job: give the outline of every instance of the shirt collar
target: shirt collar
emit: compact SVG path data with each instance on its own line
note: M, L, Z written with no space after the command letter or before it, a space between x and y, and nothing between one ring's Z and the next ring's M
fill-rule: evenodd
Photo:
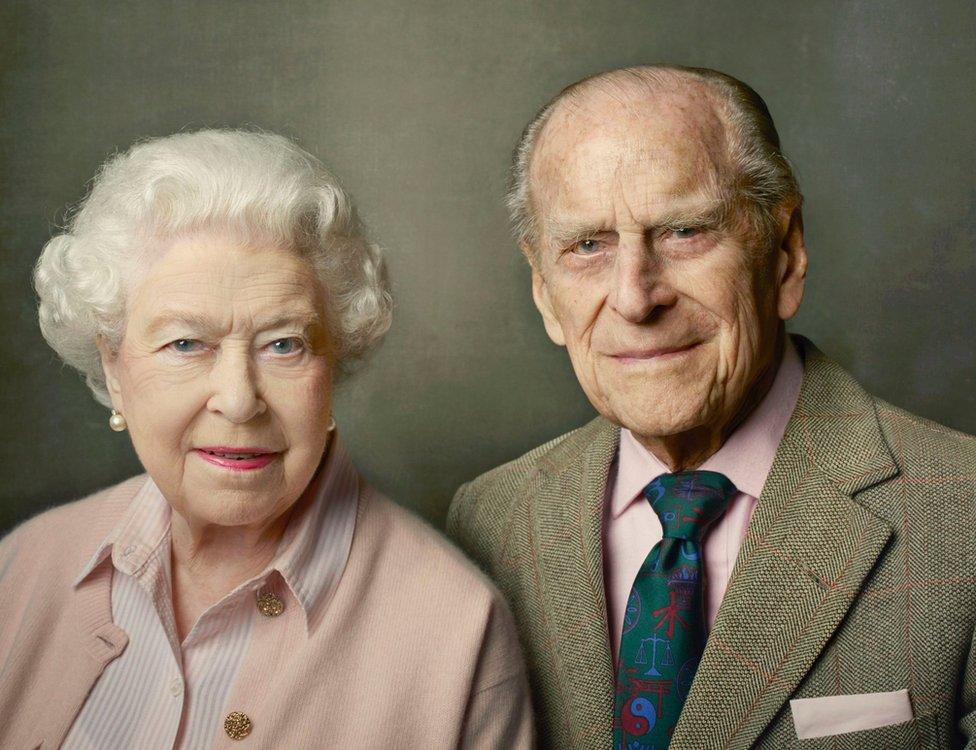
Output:
M788 422L798 399L803 376L803 364L791 341L787 336L782 359L772 386L759 404L718 450L698 468L718 472L729 478L739 491L755 498L759 497ZM611 516L617 518L637 499L645 486L656 477L669 472L668 467L639 443L628 429L622 427L618 453L617 470L611 501Z
M290 521L275 558L268 568L278 571L303 609L307 629L316 610L330 598L339 583L350 552L357 513L360 490L359 476L339 439L337 431L333 431L331 440L318 470L306 491L313 495Z
M334 431L315 475L296 505L298 509L289 522L274 558L262 573L237 587L228 597L244 588L258 589L274 571L278 572L302 608L306 626L318 606L329 598L339 584L351 547L360 491L359 477L338 437L338 433ZM110 557L116 570L133 576L169 537L171 508L152 478L147 478L112 531L104 538L74 582L77 587L97 566Z
M168 535L170 523L170 507L153 480L147 477L132 499L116 525L101 542L74 582L74 587L86 579L99 564L110 557L114 568L131 576L138 571Z

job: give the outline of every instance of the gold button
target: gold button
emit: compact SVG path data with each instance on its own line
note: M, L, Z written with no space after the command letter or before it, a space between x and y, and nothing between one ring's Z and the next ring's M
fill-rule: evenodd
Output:
M224 729L226 733L231 739L240 740L244 738L250 734L252 727L251 721L247 715L241 712L234 711L227 715L224 722Z
M279 615L283 612L284 606L282 600L270 592L266 592L257 596L257 607L262 614L268 617L275 617Z

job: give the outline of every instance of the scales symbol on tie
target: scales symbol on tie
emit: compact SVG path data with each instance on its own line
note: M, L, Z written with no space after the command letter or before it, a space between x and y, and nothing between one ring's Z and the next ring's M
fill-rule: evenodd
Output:
M662 677L661 672L657 669L658 663L658 653L657 655L658 644L664 644L664 649L661 657L660 666L665 667L672 666L674 662L669 639L654 634L650 637L641 639L637 654L635 659L635 663L646 666L647 662L645 644L649 642L652 644L651 666L644 674L645 676L656 677Z

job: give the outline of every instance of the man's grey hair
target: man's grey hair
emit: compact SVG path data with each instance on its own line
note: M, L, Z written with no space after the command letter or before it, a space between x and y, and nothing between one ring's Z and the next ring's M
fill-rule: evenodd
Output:
M45 339L66 363L80 370L98 402L111 407L96 341L100 335L114 351L121 343L126 321L126 296L130 282L151 264L157 251L176 238L202 232L224 232L241 241L269 243L290 250L306 260L322 283L340 374L379 343L392 321L392 302L380 249L365 239L345 191L318 160L285 137L268 133L227 130L205 130L146 140L109 159L95 177L89 194L68 219L65 231L47 242L35 267L34 282L39 298L39 322Z
M781 149L779 137L768 108L761 96L745 83L715 70L668 65L648 65L610 71L586 78L565 88L543 107L525 128L514 151L507 202L515 235L519 245L528 250L531 260L540 237L538 215L532 199L530 180L530 166L540 135L556 109L563 101L585 94L591 87L612 80L627 80L656 87L671 85L683 81L697 81L705 84L723 110L730 160L734 173L733 195L749 208L758 244L767 245L776 226L776 210L786 202L800 206L802 198L793 169Z

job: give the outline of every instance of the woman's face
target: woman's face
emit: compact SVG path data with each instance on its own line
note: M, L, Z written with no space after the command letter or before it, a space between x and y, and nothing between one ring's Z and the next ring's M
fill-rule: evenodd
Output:
M331 408L333 349L327 327L322 289L311 267L292 253L274 246L241 244L224 235L201 234L173 242L129 291L125 336L117 354L100 345L114 407L124 414L136 452L144 466L175 510L194 526L263 526L283 514L298 498L311 480L327 442Z

